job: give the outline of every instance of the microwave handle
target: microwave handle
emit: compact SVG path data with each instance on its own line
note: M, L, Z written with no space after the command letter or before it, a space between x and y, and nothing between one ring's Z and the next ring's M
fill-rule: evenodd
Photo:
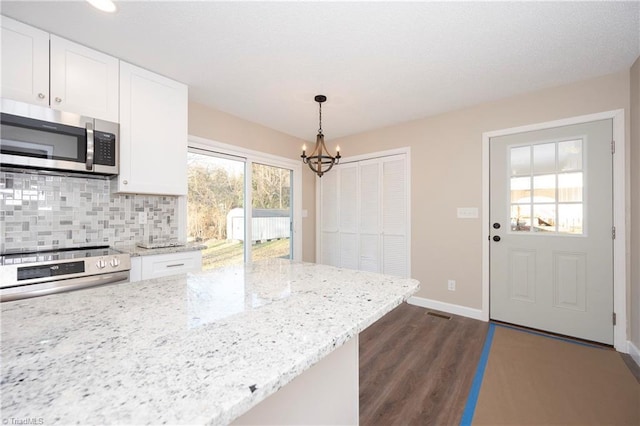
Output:
M94 154L94 134L93 123L86 123L87 146L86 165L86 170L93 170Z

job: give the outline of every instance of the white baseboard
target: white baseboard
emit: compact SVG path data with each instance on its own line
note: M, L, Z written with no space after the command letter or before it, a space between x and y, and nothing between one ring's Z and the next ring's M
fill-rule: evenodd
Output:
M482 311L479 309L470 308L465 306L457 305L416 296L412 296L407 301L407 303L425 308L432 309L452 314L466 317L479 320L482 320Z
M628 352L630 356L631 356L638 366L640 366L640 350L630 341L628 341Z

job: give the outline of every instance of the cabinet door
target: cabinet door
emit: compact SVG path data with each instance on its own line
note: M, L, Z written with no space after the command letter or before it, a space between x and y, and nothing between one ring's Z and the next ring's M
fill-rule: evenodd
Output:
M187 86L121 61L120 112L120 135L121 141L120 173L118 179L118 188L119 192L172 195L185 195L187 190L187 144L188 132L187 127L188 99Z
M56 36L51 35L50 67L51 89L51 98L50 103L52 108L118 123L118 92L119 78L118 59Z
M382 164L382 272L385 274L408 277L410 273L409 268L409 255L407 226L408 222L407 200L409 196L406 171L406 163L404 158L400 156L384 158Z
M359 245L358 222L358 163L342 164L336 171L339 180L338 193L339 226L340 240L340 267L352 269L358 269L359 265Z
M137 282L142 280L142 265L141 256L134 256L136 257L131 257L131 262L130 277L129 282Z
M372 272L380 272L380 213L381 209L380 184L380 164L378 159L373 160L366 160L359 163L359 216L360 238L360 269Z
M324 175L319 185L319 200L318 205L322 206L319 219L320 225L320 247L317 253L320 263L335 266L340 266L340 260L339 256L340 246L340 240L338 216L339 212L338 205L338 173L329 173Z
M2 29L1 36L1 72L2 77L1 97L34 104L49 105L49 34L45 32L3 16L1 20Z

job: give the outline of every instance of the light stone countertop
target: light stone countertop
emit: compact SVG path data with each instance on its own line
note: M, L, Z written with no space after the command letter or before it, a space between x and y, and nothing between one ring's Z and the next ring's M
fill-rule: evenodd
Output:
M43 424L228 424L394 308L418 290L418 281L314 264L274 259L247 266L229 267L211 271L102 287L1 304L2 383L0 387L2 421L11 424L26 418L42 419Z
M176 253L190 251L203 250L207 246L199 243L189 243L184 245L158 248L147 248L139 247L134 244L114 245L113 248L119 251L130 254L131 257L154 255Z

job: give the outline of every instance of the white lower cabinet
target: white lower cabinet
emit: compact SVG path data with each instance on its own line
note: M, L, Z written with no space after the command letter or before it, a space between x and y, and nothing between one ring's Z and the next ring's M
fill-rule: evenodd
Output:
M163 277L190 272L197 272L201 271L202 265L202 256L200 250L165 254L139 256L131 258L130 282Z
M131 264L130 277L129 282L134 282L141 281L142 279L142 263L141 259L143 259L139 256L135 256L137 257L131 257Z

